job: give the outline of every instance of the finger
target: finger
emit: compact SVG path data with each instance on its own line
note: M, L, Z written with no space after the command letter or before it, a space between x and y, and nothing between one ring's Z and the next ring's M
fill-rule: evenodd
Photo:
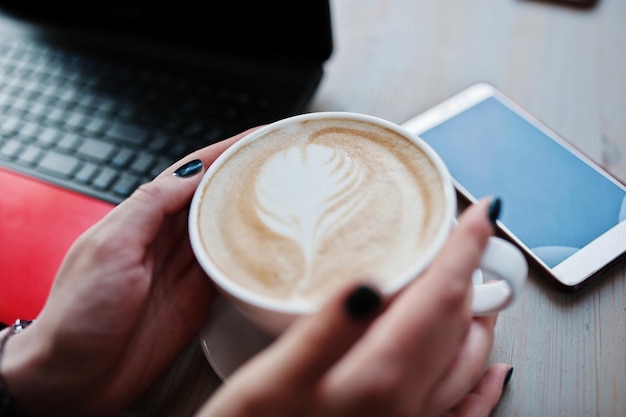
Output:
M472 322L464 342L455 358L440 380L435 384L435 388L430 397L429 409L437 411L448 409L451 405L456 404L476 385L482 376L484 367L492 348L494 337L494 329L497 315L475 318Z
M411 367L420 366L425 368L419 370L438 379L460 349L472 319L471 307L472 283L471 278L473 271L477 268L492 230L488 217L489 200L484 200L467 209L461 217L457 226L428 270L404 291L392 304L385 315L384 320L377 324L377 329L381 334L371 335L381 340L393 340L394 344L390 345L394 350L393 355L411 362ZM423 361L411 361L415 354L420 354Z
M496 200L484 199L470 207L460 216L458 224L452 232L450 237L432 264L419 282L422 286L419 291L423 298L432 300L433 307L441 311L453 306L461 304L464 308L468 308L471 299L468 295L468 289L472 287L471 275L478 267L489 238L494 233L491 218L491 203Z
M471 322L471 276L481 257L483 248L492 230L487 217L488 201L483 201L466 211L432 267L401 293L371 327L350 353L332 371L328 385L330 390L345 398L359 398L360 392L385 391L397 399L396 406L403 410L418 409L431 400L426 396L450 366L461 347ZM455 294L448 294L447 287L450 280L459 282ZM370 396L368 400L377 401Z
M365 286L347 288L331 299L319 313L298 320L269 348L254 358L228 380L224 390L220 391L208 405L211 410L223 413L227 410L241 412L248 410L253 411L255 416L271 415L276 409L276 404L280 402L282 415L293 415L306 405L307 397L315 395L317 385L322 377L346 352L363 333L376 315L381 305L381 297L375 289Z
M431 327L423 327L431 334L441 334L441 345L450 355L454 355L464 339L472 317L471 306L472 290L473 284L471 278L473 273L478 267L489 238L493 231L488 215L490 200L485 199L467 209L460 218L458 224L429 268L402 296L396 306L402 316L407 316L410 309L426 311L439 319L435 322L430 321ZM421 317L428 317L423 314L412 314L419 329ZM415 342L423 340L425 335L417 333ZM436 355L441 356L440 350Z
M512 369L509 365L503 364L496 364L487 369L478 383L472 391L452 410L444 415L447 417L485 417L489 416L498 403L502 395L503 390L510 377Z
M431 351L426 354L434 355L433 364L448 364L443 368L439 368L440 375L434 384L432 393L429 397L430 409L443 410L458 402L478 380L491 349L493 342L496 315L472 319L471 304L473 284L471 278L474 271L478 267L489 238L494 230L493 224L499 212L499 200L484 199L464 212L451 236L440 254L423 278L424 287L421 292L438 304L429 306L440 314L441 319L433 332L442 333L437 351ZM498 212L493 212L494 206Z

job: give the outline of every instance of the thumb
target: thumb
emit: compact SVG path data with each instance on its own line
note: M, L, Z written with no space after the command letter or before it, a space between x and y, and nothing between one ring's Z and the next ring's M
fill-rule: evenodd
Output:
M135 231L135 235L131 237L142 245L147 245L153 241L161 228L166 217L182 210L189 202L202 177L200 174L203 170L203 162L199 159L193 159L182 165L172 173L168 175L161 175L150 182L142 185L128 198L110 212L107 217L106 228L108 232Z
M179 212L187 206L202 177L201 173L209 166L230 146L254 129L251 129L240 134L194 152L165 170L151 182L142 185L128 198L110 212L106 223L105 234L109 232L114 235L122 231L140 231L140 235L134 236L141 244L146 245L150 243L159 231L166 216Z

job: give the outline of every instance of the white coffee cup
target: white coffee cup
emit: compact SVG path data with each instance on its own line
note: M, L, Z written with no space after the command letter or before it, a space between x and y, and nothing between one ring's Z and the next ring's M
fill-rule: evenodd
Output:
M456 196L450 176L442 160L424 141L393 123L367 115L339 112L321 112L300 115L278 121L252 132L232 146L209 167L197 189L190 206L189 231L192 248L200 264L219 289L247 319L270 334L279 334L295 317L315 312L334 290L349 281L373 280L385 296L393 295L419 276L439 252L455 223ZM520 293L527 275L527 265L521 251L503 239L491 237L479 269L474 275L473 311L476 316L492 314L509 306Z

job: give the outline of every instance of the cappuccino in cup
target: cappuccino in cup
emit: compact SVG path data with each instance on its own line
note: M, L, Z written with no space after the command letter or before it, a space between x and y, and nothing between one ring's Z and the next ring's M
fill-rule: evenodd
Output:
M435 152L418 138L388 122L368 116L348 113L312 113L283 120L254 131L227 150L207 171L195 194L190 213L190 233L193 249L205 271L249 320L272 333L278 333L297 315L313 312L340 287L350 282L374 282L386 295L396 292L423 271L442 246L452 227L456 208L455 192L445 166Z

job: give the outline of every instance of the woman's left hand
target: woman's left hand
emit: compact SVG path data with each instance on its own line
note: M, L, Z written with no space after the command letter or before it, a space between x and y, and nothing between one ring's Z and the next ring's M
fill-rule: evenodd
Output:
M40 315L28 330L12 337L6 348L2 372L19 406L33 415L106 415L120 411L130 404L158 377L186 346L201 326L216 292L194 258L188 238L187 219L189 202L202 176L203 167L207 167L226 149L246 133L195 152L168 169L151 182L140 187L136 192L80 237L70 249L59 270L48 299ZM186 176L173 175L175 169L193 160Z

